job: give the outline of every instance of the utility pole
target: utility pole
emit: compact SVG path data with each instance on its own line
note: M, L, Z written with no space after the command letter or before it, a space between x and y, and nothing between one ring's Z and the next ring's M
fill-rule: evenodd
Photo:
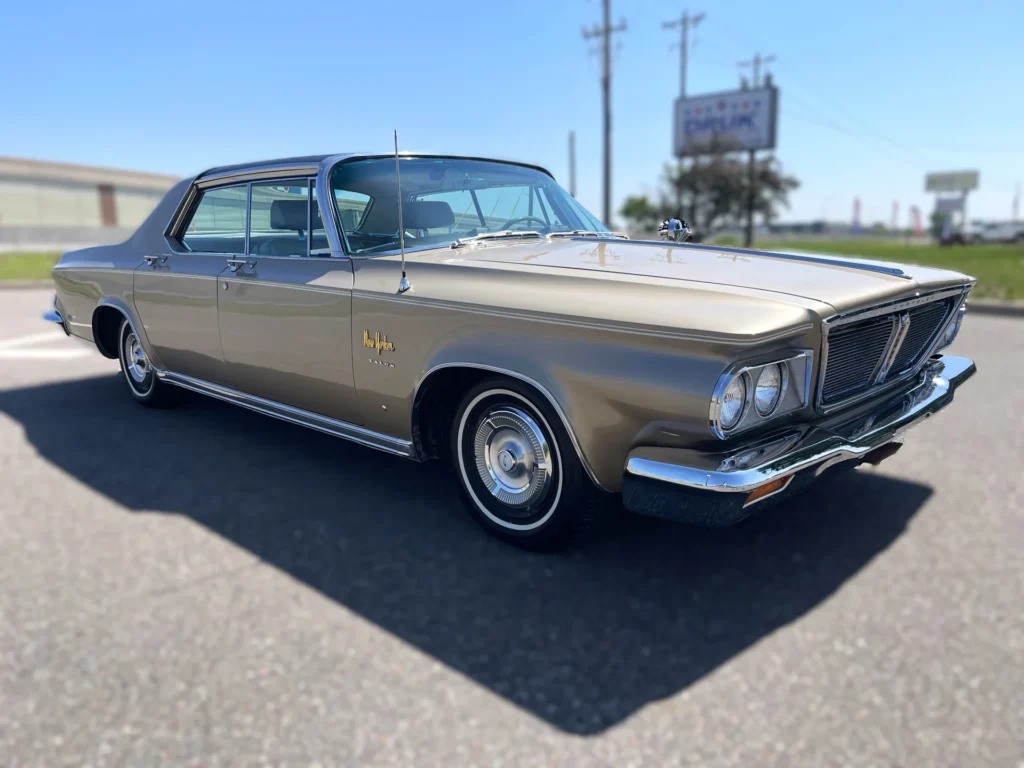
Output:
M1021 193L1021 184L1018 182L1015 189L1015 194L1012 205L1012 222L1016 224L1019 214L1019 208Z
M680 98L685 98L686 94L688 33L690 28L696 28L705 16L704 12L691 16L687 10L681 18L662 22L662 29L681 28L680 53Z
M748 163L748 194L744 240L745 247L751 247L753 243L753 221L756 197L756 150L749 150ZM752 88L756 89L761 86L760 72L762 64L768 64L776 60L775 54L763 57L758 53L750 61L738 62L739 67L753 67Z
M569 163L569 191L572 197L576 198L576 175L575 152L575 131L570 131L568 139Z
M610 20L610 0L603 0L603 26L595 25L589 29L583 27L582 34L584 39L600 38L602 46L602 63L603 133L603 219L606 226L611 226L611 89L611 34L625 31L627 27L625 20L620 18L618 25L612 26Z
M758 53L751 60L747 61L739 62L738 66L745 68L752 67L753 72L752 83L752 88L756 88L760 87L760 71L762 63L766 65L776 60L775 54L763 57Z

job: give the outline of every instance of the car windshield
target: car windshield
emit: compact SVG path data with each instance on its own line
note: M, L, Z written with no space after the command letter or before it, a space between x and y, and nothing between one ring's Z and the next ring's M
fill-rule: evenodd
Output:
M608 228L586 210L548 175L532 168L501 162L450 158L409 158L400 159L403 224L406 248L446 246L459 239L503 231L535 232L541 235L568 231L607 232ZM397 190L394 158L377 158L342 163L332 172L331 185L338 221L350 253L384 253L399 248Z

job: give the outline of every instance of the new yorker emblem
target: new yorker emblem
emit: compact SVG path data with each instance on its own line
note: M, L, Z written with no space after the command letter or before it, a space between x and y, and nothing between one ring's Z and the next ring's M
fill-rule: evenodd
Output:
M395 348L393 343L387 340L387 337L376 331L372 337L368 331L364 329L363 341L364 347L375 350L379 356L384 352L393 352Z

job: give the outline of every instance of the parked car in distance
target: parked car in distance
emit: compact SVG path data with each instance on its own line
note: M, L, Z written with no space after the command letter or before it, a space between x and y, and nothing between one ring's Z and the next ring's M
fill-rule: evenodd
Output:
M1024 243L1024 222L990 222L985 225L981 232L977 242L996 243Z
M142 406L169 407L184 388L411 460L442 460L452 468L470 513L489 533L526 547L550 550L564 545L615 493L632 512L708 526L729 525L801 491L831 469L881 461L896 451L905 430L945 407L976 367L970 360L944 353L959 331L973 279L955 272L848 258L628 239L616 235L558 186L548 171L532 165L453 156L349 154L295 158L215 168L176 184L129 241L66 253L52 271L57 291L49 318L120 364L127 393Z
M960 230L954 230L940 240L943 245L961 245L995 243L1024 243L1024 222L987 222L979 220L972 220Z

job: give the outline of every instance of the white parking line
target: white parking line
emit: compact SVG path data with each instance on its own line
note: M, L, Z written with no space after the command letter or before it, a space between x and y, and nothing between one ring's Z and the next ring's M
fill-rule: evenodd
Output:
M54 349L50 350L32 349L14 349L0 348L0 360L29 360L33 359L54 360L80 358L91 354L88 349Z
M49 331L8 339L0 340L0 349L7 349L28 346L40 341L58 341L67 337L58 329L55 328Z

